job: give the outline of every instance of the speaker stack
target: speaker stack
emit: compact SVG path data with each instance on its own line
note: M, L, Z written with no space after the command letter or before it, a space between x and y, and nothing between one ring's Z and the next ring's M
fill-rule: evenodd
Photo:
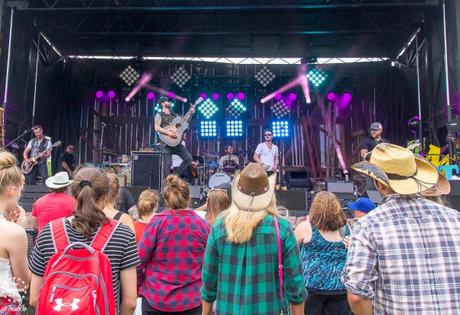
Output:
M142 186L147 187L161 191L162 187L163 177L163 161L161 152L155 152L133 151L131 158L132 163L131 172L131 186Z

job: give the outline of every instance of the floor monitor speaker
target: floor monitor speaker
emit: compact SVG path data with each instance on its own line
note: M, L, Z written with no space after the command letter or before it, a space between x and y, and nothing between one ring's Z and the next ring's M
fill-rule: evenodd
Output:
M159 152L155 152L133 151L132 154L131 182L131 186L144 186L161 191L162 187L163 177L163 165L162 154Z

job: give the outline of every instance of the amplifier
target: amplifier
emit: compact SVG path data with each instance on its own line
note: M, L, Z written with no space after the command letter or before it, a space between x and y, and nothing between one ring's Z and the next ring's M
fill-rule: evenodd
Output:
M162 190L163 174L163 163L162 154L159 152L149 152L133 151L131 157L132 164L131 169L131 186L144 186L161 191Z
M354 192L354 183L351 181L327 181L326 184L326 189L328 192L339 193L349 193L353 194Z

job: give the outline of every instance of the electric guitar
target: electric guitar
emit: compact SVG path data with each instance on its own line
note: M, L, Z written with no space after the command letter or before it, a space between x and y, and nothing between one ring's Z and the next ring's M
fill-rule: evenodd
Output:
M36 155L31 157L29 162L28 162L24 160L21 164L21 169L23 173L27 175L27 174L31 172L34 166L38 164L43 156L48 150L47 148L46 150L41 152ZM57 141L51 145L50 150L54 149L53 148L61 146L62 142L61 141Z
M173 137L160 133L159 132L159 137L167 146L174 147L180 144L182 140L183 133L187 130L189 126L188 122L192 115L191 111L192 107L194 109L197 105L203 101L203 98L199 97L191 107L184 117L175 117L171 123L163 128L163 129L176 132L177 137Z

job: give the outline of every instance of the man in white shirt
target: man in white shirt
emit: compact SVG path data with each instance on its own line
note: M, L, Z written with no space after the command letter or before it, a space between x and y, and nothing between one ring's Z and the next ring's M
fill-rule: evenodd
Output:
M273 135L271 130L267 129L264 132L264 137L265 141L259 144L256 149L253 157L254 161L262 165L267 172L269 176L278 169L279 161L278 157L279 153L278 147L274 144L272 142Z

